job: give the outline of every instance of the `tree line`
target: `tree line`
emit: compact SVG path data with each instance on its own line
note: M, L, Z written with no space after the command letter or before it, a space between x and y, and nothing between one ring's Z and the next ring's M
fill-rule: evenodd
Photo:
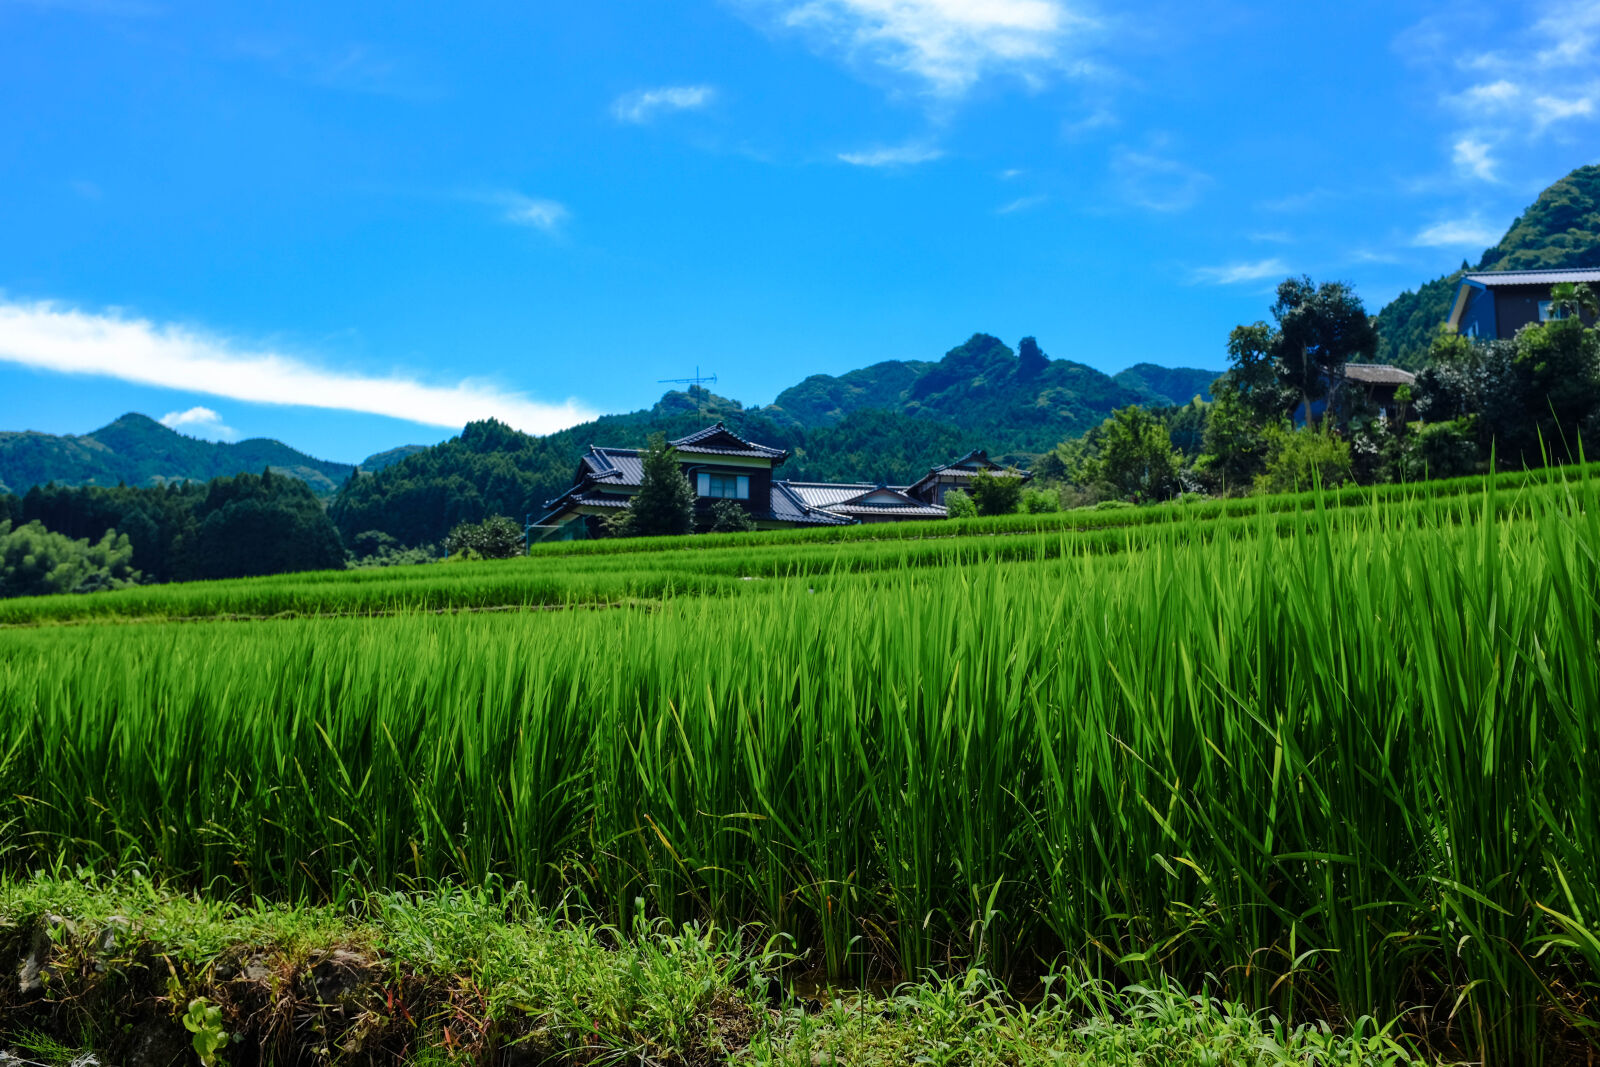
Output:
M37 486L21 496L0 496L0 596L79 592L134 583L236 577L345 567L347 551L318 499L301 479L265 471L261 475L246 474L162 487L89 487Z
M1373 321L1349 285L1300 277L1279 284L1268 320L1235 327L1228 340L1229 368L1212 386L1213 400L1166 408L1122 408L1083 437L1063 442L1035 464L1036 483L1055 488L1064 506L1169 500L1187 492L1214 495L1288 491L1349 483L1370 484L1459 476L1497 467L1529 467L1572 461L1600 429L1600 336L1592 325L1600 304L1587 285L1554 286L1550 321L1526 324L1513 338L1489 341L1466 338L1440 324L1414 384L1396 389L1394 418L1372 406L1359 389L1339 389L1347 364L1371 361L1380 341Z

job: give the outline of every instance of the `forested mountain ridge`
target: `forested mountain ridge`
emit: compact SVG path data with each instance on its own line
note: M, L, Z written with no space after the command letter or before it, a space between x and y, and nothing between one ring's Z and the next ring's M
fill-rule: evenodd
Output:
M720 420L742 436L789 451L778 476L794 480L908 482L973 448L986 447L994 457L1024 466L1065 439L1083 434L1123 405L1179 405L1205 390L1217 372L1138 365L1125 382L1073 361L1051 361L1029 337L1014 351L993 336L978 333L937 361L886 361L837 376L815 375L781 393L771 406L749 408L703 389L669 392L650 409L608 416L536 439L494 421L469 424L461 436L349 481L330 505L330 514L348 543L366 531L380 531L409 547L436 542L457 523L502 514L519 518L536 514L571 484L581 452L590 444L641 448L656 431L674 439Z
M259 438L232 443L209 442L181 434L144 415L129 413L86 435L54 435L32 432L0 432L0 490L21 495L34 486L46 484L149 487L184 481L206 482L214 478L269 469L301 479L319 496L330 497L355 469L352 465L315 459L275 440Z
M1423 284L1415 291L1405 291L1383 308L1376 319L1380 340L1377 360L1415 369L1423 365L1436 327L1446 319L1461 275L1469 270L1513 270L1600 267L1600 164L1579 168L1546 188L1511 226L1498 244L1484 252L1475 268L1464 261L1457 271Z
M830 426L856 411L886 411L958 426L981 437L993 451L1028 454L1044 452L1064 438L1081 434L1104 419L1114 409L1131 404L1169 405L1186 403L1197 393L1204 393L1217 372L1139 364L1114 377L1077 362L1049 359L1032 338L1024 338L1016 352L994 337L980 332L936 361L886 361L837 376L815 375L782 392L764 412L778 422L788 418L806 427Z

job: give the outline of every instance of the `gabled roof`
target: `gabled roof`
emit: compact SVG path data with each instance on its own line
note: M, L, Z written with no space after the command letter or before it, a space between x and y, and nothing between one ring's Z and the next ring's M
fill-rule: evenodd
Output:
M907 487L868 483L828 483L783 481L779 483L811 507L847 516L876 515L901 517L946 518L947 510L941 506L928 504L909 495Z
M740 437L720 422L714 425L668 443L680 452L699 454L731 455L778 460L788 456L785 450L750 442Z
M1415 374L1393 365L1381 364L1347 363L1344 367L1344 378L1349 381L1367 384L1395 385L1410 384L1415 381Z
M928 473L906 488L909 493L915 496L921 488L942 476L963 480L970 479L980 470L986 470L990 472L1001 472L1008 469L988 458L986 450L976 449L947 464L931 468ZM1025 481L1032 478L1031 472L1020 471L1016 474Z
M1564 283L1600 283L1600 268L1571 268L1503 271L1469 272L1463 276L1463 281L1486 287L1549 285Z
M1462 275L1447 321L1451 330L1458 330L1472 290L1514 287L1544 287L1564 283L1600 285L1600 268L1572 268L1566 269L1471 272Z
M770 501L772 519L822 525L851 525L857 521L852 518L810 505L786 482L774 481L771 487Z

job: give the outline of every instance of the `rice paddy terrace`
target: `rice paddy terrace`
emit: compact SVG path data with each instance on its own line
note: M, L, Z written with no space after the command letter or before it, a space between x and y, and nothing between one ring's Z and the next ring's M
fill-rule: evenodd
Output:
M533 908L575 907L598 923L689 922L780 937L819 979L874 982L982 971L1026 997L1049 972L1115 987L1208 989L1248 1009L1351 1031L1375 1020L1411 1047L1440 1058L1494 1063L1591 1063L1600 1013L1600 484L1575 469L1354 492L915 525L538 547L531 559L305 575L0 603L0 859L13 880L33 869L137 870L217 898L324 908L403 888L521 884Z

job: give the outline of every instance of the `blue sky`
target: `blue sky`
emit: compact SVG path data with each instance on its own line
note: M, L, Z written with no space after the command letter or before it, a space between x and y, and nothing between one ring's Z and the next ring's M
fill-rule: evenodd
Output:
M133 409L206 437L275 436L322 457L352 461L385 447L448 438L468 419L494 414L534 433L654 402L663 378L715 371L720 392L754 405L810 373L837 373L887 358L935 358L980 329L1112 372L1139 361L1221 368L1228 328L1264 316L1271 286L1288 272L1352 281L1370 308L1481 253L1550 180L1600 157L1600 5L1591 1L1097 4L1078 0L603 0L580 4L192 4L162 0L0 0L0 428L83 433Z

